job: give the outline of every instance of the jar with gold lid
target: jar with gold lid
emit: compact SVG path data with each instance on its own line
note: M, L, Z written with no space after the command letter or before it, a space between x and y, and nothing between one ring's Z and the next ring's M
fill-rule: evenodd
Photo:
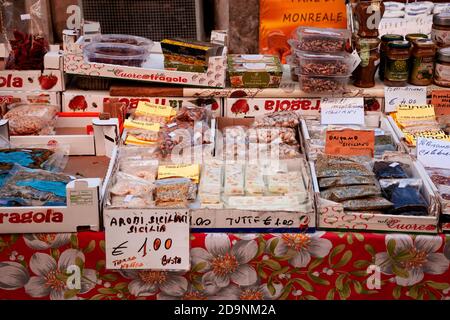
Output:
M393 41L388 43L388 47L386 53L384 80L385 85L390 86L398 86L396 87L404 86L407 84L409 73L409 66L410 50L411 44L407 41Z
M380 52L380 64L378 73L379 75L380 80L384 79L385 59L387 48L387 44L392 41L399 41L404 40L403 36L402 35L392 34L386 34L381 37Z

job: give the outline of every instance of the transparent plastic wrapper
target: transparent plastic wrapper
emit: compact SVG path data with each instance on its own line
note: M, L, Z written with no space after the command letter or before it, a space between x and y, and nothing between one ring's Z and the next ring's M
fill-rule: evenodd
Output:
M407 171L409 170L409 166L406 164L397 162L389 161L376 161L374 164L373 170L378 180L379 179L404 179L409 178Z
M296 136L296 132L293 128L281 127L259 127L257 128L252 128L248 129L249 142L256 143L270 143L278 141L283 143L292 145L293 144L298 144Z
M161 151L158 145L150 145L148 146L142 146L144 147L136 146L124 146L120 148L119 159L120 162L132 161L139 160L137 161L145 160L161 159Z
M203 165L201 173L201 177L199 187L199 198L202 203L213 204L217 204L221 202L221 198L223 173L223 168L222 164L218 163L208 163Z
M304 199L302 199L298 196L294 195L285 195L281 196L274 195L270 196L228 196L224 198L225 207L234 209L245 210L276 211L274 210L287 211L306 211L306 207L303 202Z
M133 120L141 121L149 123L158 123L161 125L165 125L168 121L167 117L155 115L146 115L135 113L129 117Z
M253 165L246 165L245 170L245 190L248 195L263 195L266 191L266 186L264 181L263 172L263 168Z
M401 179L382 189L387 199L393 203L393 208L388 211L387 214L401 215L405 215L424 216L428 215L428 204L427 202L420 192L420 187L412 183L402 183Z
M382 197L378 196L374 196L366 198L346 200L341 202L345 210L356 211L360 211L385 210L389 209L393 207L393 203Z
M305 75L299 75L299 82L301 90L307 93L343 93L347 90L347 86L350 80L350 76L327 76Z
M313 53L303 52L299 51L295 51L294 54L296 57L299 64L298 74L306 75L329 76L347 76L351 75L352 68L350 54L346 53L335 54Z
M157 207L186 207L188 203L189 193L192 183L190 179L184 178L171 178L169 179L157 180L155 183L155 203Z
M129 44L113 43L100 43L90 43L83 48L84 57L87 62L96 63L100 63L133 67L141 67L148 57L149 53L146 48Z
M9 106L9 111L4 115L4 119L8 119L10 132L11 135L50 135L54 134L54 127L58 110L57 106L34 104L29 104L17 103Z
M244 182L244 168L242 164L236 163L238 164L226 164L224 170L224 195L245 195Z
M300 152L300 148L299 144L291 145L280 143L279 146L280 159L289 159L298 158L302 156Z
M137 36L120 34L100 34L92 37L92 42L109 43L127 44L132 45L144 47L149 51L153 45L153 41L146 38Z
M345 52L348 46L351 34L349 30L345 29L319 28L307 27L298 27L296 31L298 41L293 39L289 41L292 47L301 51L316 52L328 53Z
M15 70L42 70L44 67L44 57L49 49L49 38L48 17L50 16L47 10L47 2L43 0L32 0L30 1L17 0L13 1L2 1L1 6L3 36L2 42L7 43L10 52L6 62L6 69Z
M381 196L381 191L378 186L366 185L356 185L352 186L338 187L330 188L320 192L321 197L329 200L339 202L347 200L352 199L362 198L372 196Z
M183 106L179 111L178 109L175 119L180 122L191 122L202 121L209 122L209 121L211 117L211 112L210 107L198 106Z
M120 161L119 170L125 173L145 180L149 182L155 182L158 168L158 160L143 160L145 161L137 160L129 160L127 161Z
M392 136L382 134L384 135L375 135L375 156L381 156L387 151L394 151L398 150L393 140Z
M284 173L276 173L272 175L268 175L267 177L268 189L269 192L275 194L286 194L288 193L290 188L290 184L291 174L287 172L282 172Z
M369 176L336 176L338 177L320 178L319 181L319 187L322 188L340 187L344 186L357 185L376 185L376 181L373 177Z
M374 176L374 174L367 166L357 161L350 158L345 157L333 156L329 156L321 154L318 154L316 165L316 174L318 178L332 177L347 176Z
M284 111L280 112L272 113L259 117L255 118L253 125L253 127L284 127L293 128L297 127L300 121L298 114L292 111Z
M448 169L426 168L428 174L429 174L430 178L434 184L435 184L442 199L443 200L447 203L450 199L450 170Z
M44 170L26 168L16 164L10 171L8 175L5 179L3 185L0 190L0 197L2 206L12 206L16 205L27 206L62 206L66 204L66 186L73 178L67 175L59 173L55 173Z
M118 172L115 177L115 182L111 188L109 192L113 195L121 196L125 196L129 195L139 197L150 197L151 199L153 188L154 190L154 185L146 180L138 178L132 175L122 172Z

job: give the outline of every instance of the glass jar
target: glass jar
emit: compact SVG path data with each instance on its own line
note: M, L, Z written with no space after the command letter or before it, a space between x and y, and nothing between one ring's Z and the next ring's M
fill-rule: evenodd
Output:
M393 41L388 43L388 47L386 53L385 66L384 81L385 85L398 87L406 85L408 80L409 70L409 66L408 64L410 56L410 50L411 44L407 41Z
M440 86L446 87L450 87L450 47L448 48L444 48L438 49L435 66L434 77L434 83Z
M385 57L387 49L387 44L392 41L400 41L404 39L402 35L392 34L386 34L381 37L380 52L380 63L379 72L378 72L380 80L384 80L384 79Z
M355 16L358 23L358 36L363 37L378 37L379 35L378 28L383 15L385 10L385 4L380 0L358 0L355 9Z
M411 43L412 45L413 41L414 41L418 39L426 39L429 37L425 34L417 33L410 33L405 36L405 39Z
M436 52L436 47L434 43L431 39L418 39L413 42L413 47L411 51L410 66L409 83L414 85L421 86L426 86L432 84L433 75L434 59Z
M375 87L375 76L377 68L380 62L380 55L378 49L380 42L379 38L359 38L356 42L356 49L361 59L361 63L360 63L353 73L354 85L358 87L366 88Z
M450 46L450 12L442 12L433 16L433 23L431 33L431 39L436 43L438 47L446 47Z

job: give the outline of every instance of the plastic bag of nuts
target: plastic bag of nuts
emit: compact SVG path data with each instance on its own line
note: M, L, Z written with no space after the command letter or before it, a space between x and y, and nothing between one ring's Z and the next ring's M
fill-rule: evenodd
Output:
M271 113L255 119L253 126L256 127L280 127L295 128L299 123L299 116L295 112L289 111L283 111L281 112Z

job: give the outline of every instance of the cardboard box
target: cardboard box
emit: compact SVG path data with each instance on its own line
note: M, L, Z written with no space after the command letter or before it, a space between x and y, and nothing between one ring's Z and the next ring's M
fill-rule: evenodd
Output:
M62 108L63 112L75 112L79 113L88 112L103 112L103 105L113 99L117 99L121 102L125 103L127 110L135 109L140 101L145 101L158 104L169 105L177 109L179 109L184 106L195 106L203 104L210 105L214 115L217 116L221 116L223 109L223 98L217 98L173 97L114 97L110 96L108 91L94 91L72 90L66 90L62 95Z
M117 152L117 146L113 141L118 138L110 135L116 131L117 121L107 120L103 122L99 120L94 126L94 133L92 141L95 147L95 152L93 156L69 156L69 160L64 172L71 175L81 174L87 178L73 180L66 186L67 206L43 207L0 207L0 233L27 233L76 232L80 230L87 230L98 231L100 227L100 216L102 200L101 196L104 192L101 180L111 171L110 165L114 163ZM1 126L0 132L5 135L5 126ZM74 140L73 145L78 143ZM27 144L32 145L33 141Z
M203 73L174 71L164 70L164 57L159 43L155 42L149 57L142 67L133 67L100 63L92 63L85 61L83 54L83 48L87 43L84 36L76 40L76 36L72 34L66 33L63 38L65 42L64 63L64 71L68 73L73 74L133 80L148 82L154 82L184 85L192 85L204 87L214 87L221 88L225 87L226 71L226 47L222 56L210 57L207 72Z
M38 91L53 92L64 91L64 76L61 70L44 69L43 71L37 70L0 70L0 90L13 91Z
M6 91L0 90L0 103L5 102L9 104L16 100L23 103L43 103L57 106L61 107L61 92L30 91Z
M373 129L377 128L381 129L392 136L393 141L397 148L397 152L406 152L406 151L397 136L386 117L382 113L378 112L365 112L365 129ZM324 151L324 147L322 148L315 146L311 143L310 133L308 131L307 125L305 119L307 119L309 116L305 116L301 121L301 144L304 151L303 152L307 157L309 161L314 161L316 158L318 153ZM311 116L309 117L320 120L320 116Z
M335 230L335 229L354 230L377 231L416 233L427 233L436 234L438 231L439 205L435 195L427 182L425 182L426 179L417 162L405 154L393 153L389 155L385 155L384 160L395 161L408 164L410 166L413 177L424 181L421 193L426 199L429 205L429 216L412 216L400 215L378 214L371 214L355 211L345 211L340 203L321 198L314 162L310 161L311 171L315 195L317 211L317 219L319 228Z

